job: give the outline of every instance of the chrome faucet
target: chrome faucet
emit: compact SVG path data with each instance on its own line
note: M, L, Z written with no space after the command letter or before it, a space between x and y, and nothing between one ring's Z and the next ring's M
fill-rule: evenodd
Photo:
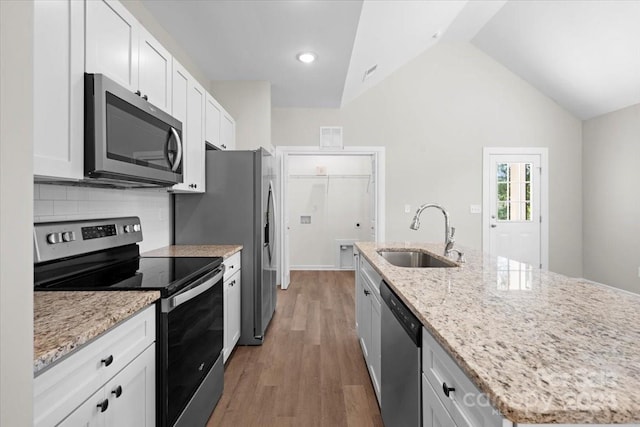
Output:
M414 230L418 230L420 226L419 218L423 211L429 208L436 208L440 210L443 214L445 219L445 244L444 255L447 256L452 252L455 241L454 239L455 229L454 227L450 227L450 224L448 212L441 206L437 204L422 204L418 209L410 225L410 229Z

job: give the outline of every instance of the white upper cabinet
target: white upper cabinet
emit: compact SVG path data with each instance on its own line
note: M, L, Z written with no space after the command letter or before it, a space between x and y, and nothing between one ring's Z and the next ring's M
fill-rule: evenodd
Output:
M144 28L140 28L138 74L139 83L138 87L143 96L147 96L149 102L167 112L171 112L171 87L172 57L168 51L154 38Z
M173 63L172 82L172 115L182 122L183 128L182 138L183 144L183 182L172 187L173 192L196 192L200 193L205 191L205 147L204 134L205 130L204 121L206 92L202 87L175 59Z
M110 0L89 0L85 2L86 8L86 73L102 73L133 91L138 90L138 69L139 35L140 25L130 12L119 2Z
M83 178L84 116L84 6L82 2L71 0L54 1L38 0L34 3L34 175L38 176L77 180Z
M172 58L168 51L142 27L132 14L119 2L111 0L87 0L86 5L86 72L103 74L146 99L151 103L167 112L171 112L171 76Z
M206 141L210 143L220 150L231 150L235 149L235 121L227 111L209 94L207 94L206 109Z
M225 150L234 150L236 145L235 142L235 121L225 110L221 119L221 124L220 141L221 139L220 147Z
M205 140L220 149L220 143L221 119L223 109L211 94L207 93L206 99L205 122Z

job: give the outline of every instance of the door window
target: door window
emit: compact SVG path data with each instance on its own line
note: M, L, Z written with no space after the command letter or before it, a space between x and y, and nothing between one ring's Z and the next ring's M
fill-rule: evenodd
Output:
M497 220L515 222L532 221L531 173L532 163L517 162L515 163L497 163L496 175L497 195Z

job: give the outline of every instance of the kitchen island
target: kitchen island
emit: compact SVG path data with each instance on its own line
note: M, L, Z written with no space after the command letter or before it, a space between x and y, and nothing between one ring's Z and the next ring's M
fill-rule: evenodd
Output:
M427 330L503 417L516 424L640 424L640 295L534 268L530 265L503 258L490 257L471 250L464 250L467 262L452 268L408 268L393 266L376 252L381 249L426 251L436 255L444 253L442 244L378 243L356 243L359 252L419 319Z

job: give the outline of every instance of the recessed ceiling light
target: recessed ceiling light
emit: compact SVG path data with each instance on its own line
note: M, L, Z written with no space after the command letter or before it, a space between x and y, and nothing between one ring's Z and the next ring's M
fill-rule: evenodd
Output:
M313 62L317 59L317 55L315 53L311 52L302 52L297 55L296 58L300 61L306 64L312 63Z

